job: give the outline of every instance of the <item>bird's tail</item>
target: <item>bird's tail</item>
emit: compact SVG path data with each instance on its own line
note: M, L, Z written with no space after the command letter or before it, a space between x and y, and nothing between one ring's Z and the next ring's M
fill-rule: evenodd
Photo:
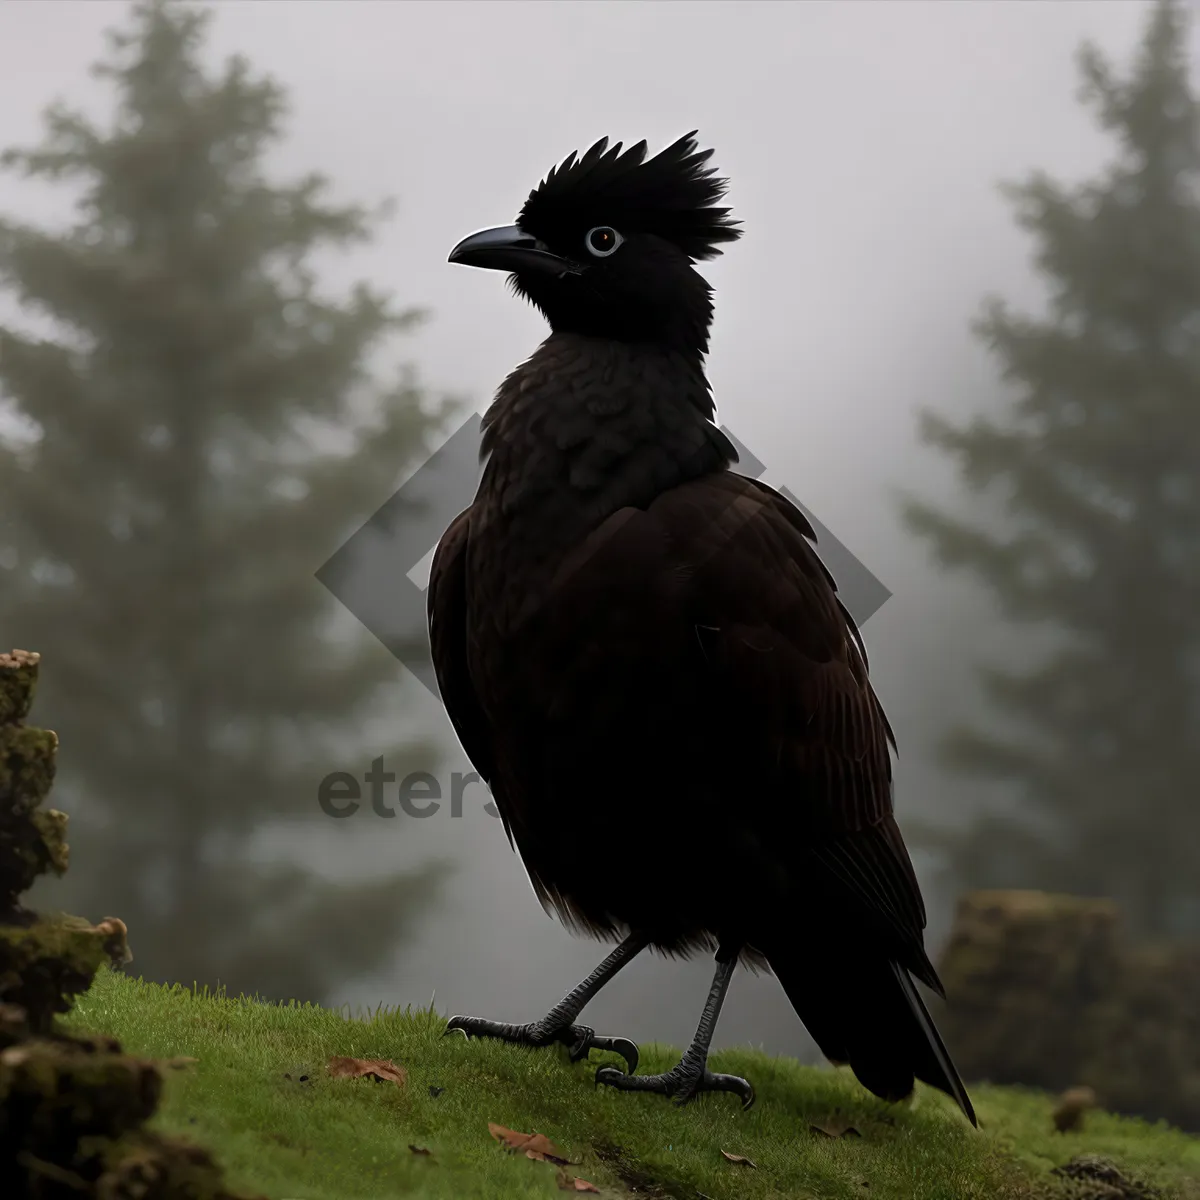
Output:
M801 1020L827 1059L836 1064L849 1064L861 1084L883 1100L898 1101L910 1096L917 1078L951 1096L974 1127L977 1123L971 1100L929 1013L906 968L882 956L863 962L825 963L794 952L768 955L772 969Z

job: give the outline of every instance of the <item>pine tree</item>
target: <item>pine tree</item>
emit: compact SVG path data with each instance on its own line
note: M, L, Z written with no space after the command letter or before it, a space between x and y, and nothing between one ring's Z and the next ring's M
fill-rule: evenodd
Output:
M986 812L966 829L924 838L937 845L956 880L978 886L1026 886L1117 897L1135 928L1156 935L1200 931L1200 605L1200 113L1188 79L1186 12L1169 0L1161 0L1152 11L1134 70L1122 80L1091 44L1081 49L1082 101L1092 104L1120 147L1104 177L1072 190L1039 173L1008 191L1037 245L1036 263L1050 286L1049 311L1038 317L1014 313L1000 300L989 301L975 329L997 358L1014 400L1003 416L956 425L929 412L922 415L922 438L955 459L968 489L993 504L994 520L976 524L915 501L904 509L908 526L930 542L942 564L974 572L990 588L1006 616L1047 637L1033 664L986 665L980 678L996 718L986 729L957 727L941 748L947 766L980 780L1002 781L1014 789L1018 810Z
M120 913L145 976L320 1001L332 985L384 962L433 896L442 877L438 864L353 887L326 880L294 862L266 863L254 844L307 817L318 817L314 747L344 745L382 689L402 674L392 655L369 635L338 636L336 603L313 575L326 557L375 510L419 459L451 406L426 400L406 368L392 382L377 380L370 358L421 317L362 284L346 302L321 297L308 259L313 250L369 242L376 213L326 202L327 181L318 174L281 186L264 179L263 155L283 135L286 96L238 56L207 74L201 57L209 14L166 0L138 4L93 73L111 82L118 104L107 129L58 104L47 109L43 144L6 153L3 164L30 177L78 185L77 221L64 231L0 222L0 277L29 319L0 331L0 392L13 418L0 427L0 622L6 643L52 648L57 669L44 690L42 712L61 738L60 789L79 818L73 825L87 864L65 906L82 913ZM394 770L432 751L410 738L386 762Z

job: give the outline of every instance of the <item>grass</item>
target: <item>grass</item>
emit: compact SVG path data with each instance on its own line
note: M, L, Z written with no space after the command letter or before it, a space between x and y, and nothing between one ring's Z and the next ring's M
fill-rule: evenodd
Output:
M713 1055L713 1068L751 1077L759 1098L747 1113L731 1095L706 1095L682 1110L657 1096L626 1094L591 1084L596 1064L618 1060L594 1053L591 1063L569 1064L565 1049L535 1051L443 1034L444 1019L431 1010L379 1011L361 1020L309 1005L275 1005L160 987L104 969L65 1023L75 1030L117 1036L128 1051L157 1058L192 1057L196 1063L167 1071L165 1098L152 1126L213 1148L232 1186L280 1200L385 1200L396 1197L496 1200L561 1196L557 1166L508 1153L489 1135L488 1122L548 1136L575 1163L566 1170L595 1184L604 1196L667 1200L746 1200L815 1197L831 1200L1016 1200L1101 1193L1064 1193L1049 1169L1083 1152L1108 1156L1129 1176L1156 1182L1171 1197L1200 1198L1200 1140L1159 1125L1092 1112L1083 1133L1052 1133L1052 1098L1032 1091L980 1086L971 1089L982 1127L974 1132L943 1095L921 1086L912 1105L889 1106L872 1098L846 1071L809 1067L752 1051L730 1050ZM389 1059L408 1070L405 1085L328 1077L324 1064L333 1055ZM667 1069L678 1057L669 1047L643 1045L639 1073ZM856 1124L862 1136L828 1137L809 1128L841 1119ZM729 1163L720 1151L747 1156L756 1167Z

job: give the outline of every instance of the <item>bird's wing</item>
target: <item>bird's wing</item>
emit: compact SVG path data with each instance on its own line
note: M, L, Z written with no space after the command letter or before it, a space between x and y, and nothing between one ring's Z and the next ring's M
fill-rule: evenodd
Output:
M466 560L470 512L469 508L454 519L439 542L432 560L427 596L427 607L432 658L441 697L456 733L470 762L485 784L491 785L494 769L494 761L488 724L478 700L467 666ZM512 836L506 820L505 827L511 841Z
M694 645L707 663L708 695L718 697L720 719L735 738L756 781L749 802L773 834L779 853L828 879L830 894L904 946L918 976L940 988L921 947L926 916L916 877L893 816L891 754L893 734L868 678L866 654L854 621L837 597L835 584L814 549L815 534L804 515L772 488L727 471L668 490L643 510L621 510L601 526L564 563L554 590L564 611L586 611L586 597L607 594L618 605L625 590L647 609L644 650L649 664L662 637L656 623L666 618L695 625Z

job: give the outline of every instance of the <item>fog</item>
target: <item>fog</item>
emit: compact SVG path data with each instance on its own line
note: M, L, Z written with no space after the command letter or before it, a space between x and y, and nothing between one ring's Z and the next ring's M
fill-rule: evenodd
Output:
M945 721L970 702L970 656L1002 635L985 599L935 571L923 547L901 529L894 507L898 487L949 495L949 469L916 442L915 413L924 404L958 415L996 395L993 366L967 326L986 292L1036 309L1042 290L1029 265L1028 244L995 186L1040 167L1065 180L1091 174L1112 151L1076 99L1075 49L1087 37L1123 64L1140 38L1144 3L661 3L222 3L218 4L207 54L215 61L237 52L288 87L293 105L289 138L271 166L282 177L317 169L333 177L338 198L371 202L395 195L399 209L374 246L325 264L330 286L363 277L430 311L430 320L397 348L432 390L454 393L481 410L502 378L546 333L539 315L507 292L500 277L447 265L448 250L470 231L512 221L524 197L554 163L602 136L659 148L694 128L730 184L728 199L746 234L701 272L715 285L717 310L709 363L720 419L767 464L767 482L787 485L894 593L865 629L874 679L898 735L897 814L952 817L972 800L934 768L930 745ZM477 788L468 792L464 816L382 821L365 809L342 823L318 815L316 775L309 799L314 819L270 852L299 852L330 874L371 873L446 853L457 865L444 901L389 969L345 984L338 998L353 1004L412 1003L512 1020L534 1019L601 958L603 947L574 939L538 908L520 864ZM126 19L124 3L11 1L0 7L0 146L37 142L43 105L57 97L108 114L107 90L85 72L102 51L101 30ZM602 1032L680 1044L689 1041L707 989L711 966L642 957L593 1003L584 1017ZM773 979L738 975L715 1040L807 1055L811 1046ZM446 747L438 778L469 769L438 703L409 680L401 708L377 714L380 746L394 722L434 730ZM0 211L27 220L54 221L67 212L63 193L0 176ZM944 933L952 898L929 893L932 943ZM649 868L672 849L646 846L636 861ZM336 546L313 546L315 573Z

